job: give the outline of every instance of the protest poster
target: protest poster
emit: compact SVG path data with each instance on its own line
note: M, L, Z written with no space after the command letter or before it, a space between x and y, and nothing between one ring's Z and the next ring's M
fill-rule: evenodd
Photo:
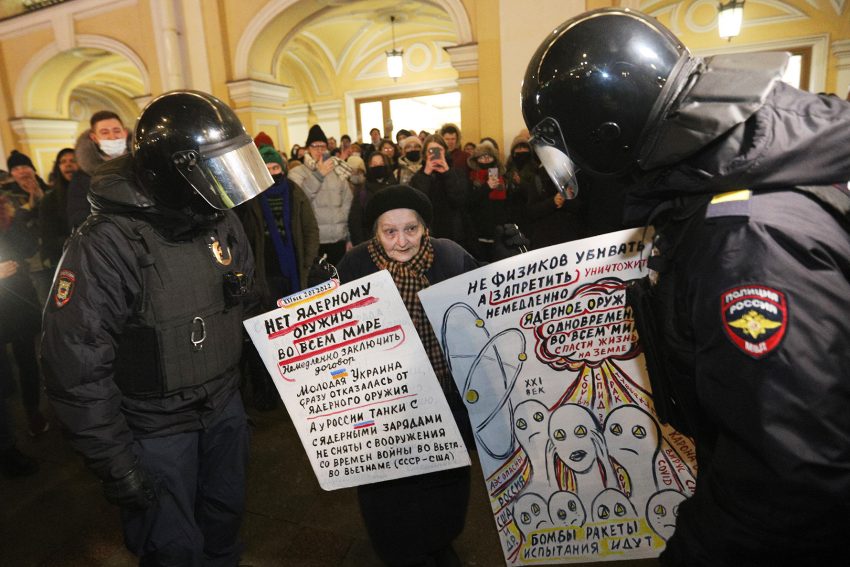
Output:
M631 309L626 305L624 282L646 275L651 233L642 229L623 231L541 249L510 258L437 284L420 292L419 296L441 345L468 410L500 540L508 565L586 562L656 557L673 531L679 503L694 492L696 472L693 440L657 421Z
M276 386L302 442L322 489L331 490L469 465L469 457L450 410L420 340L389 272L383 271L341 286L335 279L279 301L279 308L243 322Z

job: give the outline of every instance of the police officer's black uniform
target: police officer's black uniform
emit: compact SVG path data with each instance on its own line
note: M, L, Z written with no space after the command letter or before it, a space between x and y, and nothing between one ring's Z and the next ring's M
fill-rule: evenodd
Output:
M777 81L785 55L715 57L707 61L691 58L666 29L643 15L622 9L585 14L566 24L557 49L588 53L587 76L617 68L636 72L649 60L646 84L636 75L610 88L608 102L637 115L637 127L615 117L617 109L600 110L586 132L568 117L558 121L568 142L558 139L548 147L564 146L587 169L618 174L617 167L641 165L625 206L628 220L654 224L657 231L649 279L636 284L629 295L641 334L659 415L696 439L699 469L695 495L679 506L676 531L662 556L662 565L841 565L850 519L850 351L850 318L845 314L850 285L849 199L846 182L850 177L850 105L840 99L804 93ZM533 130L551 112L531 100L531 93L545 91L547 55L544 45L528 67L533 84L524 96L526 119ZM588 107L574 104L573 93L561 92L560 102L586 119ZM593 42L593 26L606 28L610 50ZM669 68L660 57L622 61L637 53L664 54L673 54ZM648 96L648 107L635 109L634 91ZM562 70L572 68L563 51L553 57ZM552 132L537 128L538 143ZM636 39L645 51L631 49Z
M221 204L231 196L204 192L210 187L192 176L219 175L221 188L235 182L214 170L215 154L203 146L187 149L186 171L179 174L169 163L176 148L160 146L165 164L153 159L144 144L159 144L161 139L145 137L157 123L166 123L172 139L195 133L192 126L174 117L185 113L217 138L219 155L233 151L248 155L248 165L228 157L243 174L239 181L249 197L244 169L256 172L258 192L272 184L257 151L228 107L204 93L179 92L164 95L147 106L137 126L134 154L112 160L98 170L90 187L93 214L69 242L44 313L43 357L49 397L73 444L103 483L107 499L121 506L126 546L147 565L236 565L241 551L237 537L243 511L249 432L238 389L242 333L243 305L254 269L251 251L237 217Z

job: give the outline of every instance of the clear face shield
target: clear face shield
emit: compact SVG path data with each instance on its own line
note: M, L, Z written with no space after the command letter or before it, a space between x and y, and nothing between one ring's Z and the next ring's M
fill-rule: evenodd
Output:
M274 182L257 148L250 137L246 135L234 140L201 146L198 153L193 150L175 153L173 157L177 170L194 189L211 207L221 210L233 208L258 195L273 185Z
M578 186L576 176L576 167L568 152L559 124L552 117L547 117L535 126L531 133L532 136L529 143L553 182L562 196L567 199L574 199L578 194Z

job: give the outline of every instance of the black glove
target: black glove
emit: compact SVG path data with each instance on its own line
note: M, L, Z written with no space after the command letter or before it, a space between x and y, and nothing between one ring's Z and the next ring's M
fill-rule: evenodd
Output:
M495 226L494 243L492 249L492 260L495 261L503 259L527 252L530 241L523 235L515 224L505 224Z
M152 482L141 466L137 465L121 478L102 482L104 494L107 500L114 505L133 510L142 510L148 508L156 499L156 493Z

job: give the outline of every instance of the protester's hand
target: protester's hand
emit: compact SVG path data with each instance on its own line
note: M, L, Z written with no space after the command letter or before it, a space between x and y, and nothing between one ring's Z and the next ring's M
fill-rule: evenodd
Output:
M332 157L329 157L327 160L321 159L318 164L317 168L319 172L323 177L328 175L334 168L334 161Z
M8 260L6 261L0 262L0 280L10 277L16 274L18 267L18 263L12 260Z
M515 184L519 184L521 181L521 179L519 174L516 170L513 174L513 180Z
M148 508L157 499L153 483L142 467L137 465L121 478L102 482L104 495L109 502L120 507L132 510L142 510Z
M351 250L353 247L353 243L350 241L346 241L345 248L346 252Z
M566 200L564 196L559 193L557 193L554 197L554 203L556 207L556 208L560 209L564 204Z
M444 158L441 157L437 159L428 159L425 164L424 171L425 173L430 175L433 172L445 173L448 169L448 165Z
M510 257L526 252L530 242L521 232L515 224L505 224L495 226L494 243L492 249L493 260L498 260Z
M490 177L488 177L487 183L491 190L492 189L497 189L500 185L498 178Z

